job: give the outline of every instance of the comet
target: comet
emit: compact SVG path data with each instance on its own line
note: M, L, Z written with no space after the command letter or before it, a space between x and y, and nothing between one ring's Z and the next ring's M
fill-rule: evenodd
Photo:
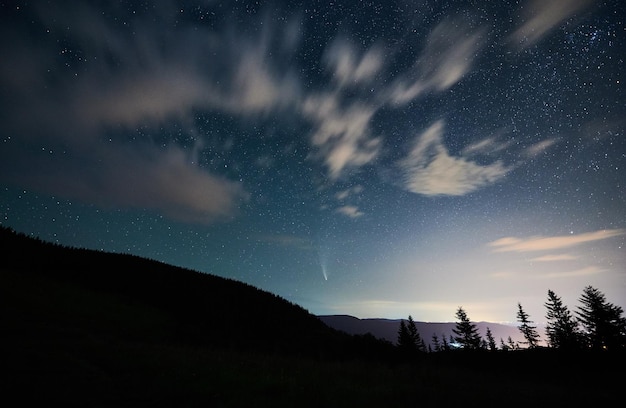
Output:
M323 276L325 281L327 281L329 276L327 268L327 262L328 256L327 251L319 247L318 251L319 261L322 273Z

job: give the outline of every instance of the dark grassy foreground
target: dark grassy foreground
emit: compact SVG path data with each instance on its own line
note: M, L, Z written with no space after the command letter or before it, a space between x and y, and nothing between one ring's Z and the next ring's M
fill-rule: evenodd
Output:
M103 406L204 406L291 406L452 406L608 406L624 399L624 355L601 353L560 354L548 351L468 354L459 352L429 354L407 360L390 346L367 337L350 337L329 329L303 309L244 284L132 257L57 247L1 230L0 307L2 350L0 389L5 400L17 396L18 405Z

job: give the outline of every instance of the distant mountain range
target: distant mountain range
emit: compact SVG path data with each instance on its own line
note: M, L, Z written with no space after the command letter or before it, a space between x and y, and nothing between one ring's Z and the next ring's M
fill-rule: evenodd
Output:
M351 334L356 334L361 335L369 333L378 338L383 339L395 344L397 340L400 319L391 319L373 318L361 319L347 315L324 315L318 316L322 322L335 329ZM523 337L516 326L487 322L477 322L476 325L482 337L485 338L487 328L490 329L499 348L501 339L506 343L509 335L514 342L523 341ZM452 329L455 327L455 323L444 323L422 322L415 321L420 335L427 345L431 344L432 338L435 333L440 340L444 335L449 341L450 335L453 335ZM540 334L543 334L543 328L539 326L538 330Z

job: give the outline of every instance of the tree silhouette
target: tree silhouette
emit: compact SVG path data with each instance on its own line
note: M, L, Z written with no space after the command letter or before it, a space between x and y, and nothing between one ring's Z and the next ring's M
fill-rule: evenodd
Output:
M442 351L449 351L450 349L450 344L446 338L446 336L444 335L442 335L442 347L441 345Z
M512 340L511 336L508 336L507 342L507 346L509 350L515 350L519 348L518 344Z
M586 286L583 291L583 294L580 299L581 305L576 313L583 328L583 334L589 347L593 349L605 349L612 350L623 348L626 344L626 319L622 317L623 309L620 307L606 301L605 295L597 289L591 286Z
M412 341L417 351L425 351L426 349L425 344L418 331L415 323L411 315L408 315L408 321L407 328Z
M456 316L459 321L455 324L457 325L452 330L455 335L454 339L463 349L470 350L475 350L480 348L481 339L476 325L471 322L462 307L459 307L456 313Z
M518 306L517 321L521 323L519 327L520 332L522 333L525 339L524 343L528 345L528 348L533 348L537 347L540 337L536 329L536 326L531 326L532 321L529 320L529 316L523 309L522 305L518 301Z
M406 349L405 350L410 348L412 343L407 327L404 320L401 320L400 325L398 332L397 344L399 348L404 349Z
M492 333L489 327L487 327L486 332L487 344L490 351L496 351L497 349L496 343Z
M563 303L560 297L555 294L552 290L548 290L548 300L544 305L547 309L546 317L547 319L546 333L549 345L554 348L564 350L577 349L580 345L580 335L578 331L578 324L568 309Z
M433 333L431 340L432 346L433 344L434 350L435 352L439 352L442 350L442 346L440 341L439 338L436 333ZM445 341L445 336L444 339Z
M398 333L398 347L403 350L407 352L425 351L426 347L424 341L422 340L412 316L409 315L408 319L408 323L405 324L404 320L401 321Z

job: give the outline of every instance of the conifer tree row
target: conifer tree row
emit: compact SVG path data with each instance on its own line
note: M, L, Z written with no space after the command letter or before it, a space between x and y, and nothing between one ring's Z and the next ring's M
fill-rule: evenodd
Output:
M562 350L579 350L583 348L598 350L626 350L626 320L621 307L607 301L604 293L591 286L586 286L579 300L581 304L577 309L574 316L556 293L548 289L548 298L544 305L546 309L546 345L551 348ZM408 352L437 352L450 350L452 343L465 350L475 350L482 349L494 351L499 349L490 328L486 328L486 338L482 339L475 324L471 322L464 309L460 306L455 313L457 321L449 339L444 335L432 334L430 345L426 346L411 315L407 321L401 319L397 343L399 348ZM518 301L517 321L521 324L518 327L525 340L517 343L509 335L506 342L500 337L500 351L519 350L521 343L531 349L539 346L540 336L534 323Z

